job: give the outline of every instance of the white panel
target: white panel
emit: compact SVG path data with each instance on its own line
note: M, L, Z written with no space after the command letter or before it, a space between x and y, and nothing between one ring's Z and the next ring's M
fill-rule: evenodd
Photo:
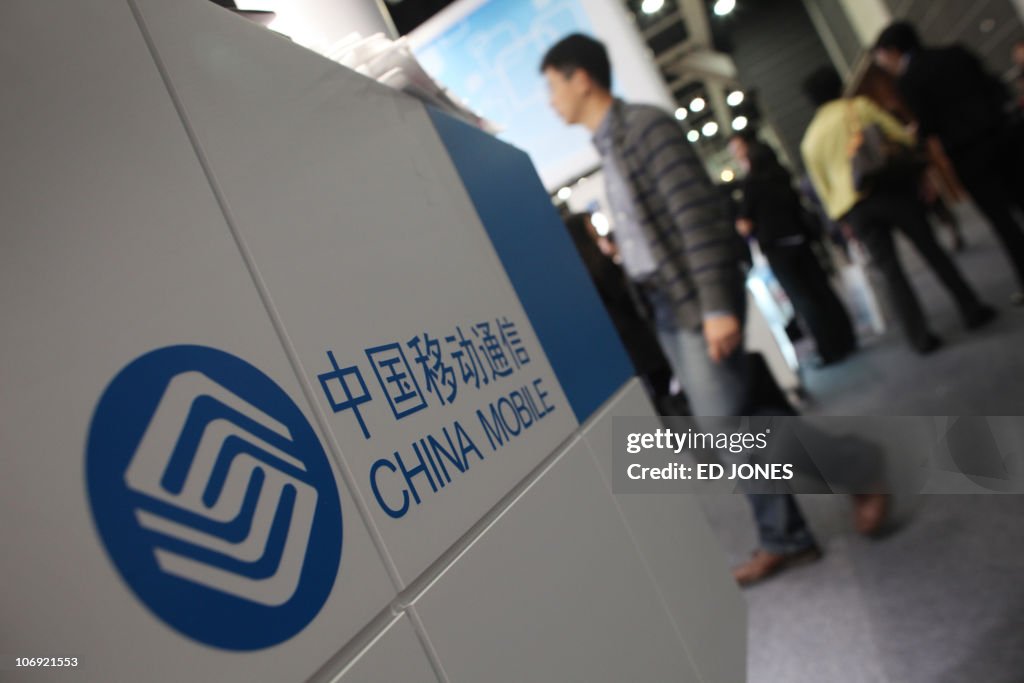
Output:
M413 627L408 618L403 616L394 623L348 666L343 673L332 679L331 683L438 683L438 679L433 670Z
M698 671L705 681L745 681L746 605L730 574L725 557L704 516L698 501L690 494L634 494L615 496L616 501L627 526L652 573ZM612 417L617 416L652 416L656 414L639 380L634 379L598 414L584 427L584 438L595 458L609 490L612 470Z
M93 520L86 476L87 437L98 399L121 369L143 354L168 345L195 344L223 350L258 368L283 390L304 423L312 413L126 3L118 0L50 4L26 0L5 3L0 31L0 78L5 84L5 106L0 107L0 226L0 376L0 547L0 652L9 656L77 656L79 670L38 670L31 680L122 681L298 681L315 671L395 596L391 582L331 458L320 456L337 482L344 519L344 545L331 592L313 621L279 645L237 652L205 645L171 628L142 602L118 572ZM162 558L181 575L193 576L269 604L287 598L296 574L290 560L304 557L302 527L292 525L287 548L276 579L260 582L199 565L184 566L182 554ZM147 456L166 463L168 436L178 432L192 396L213 394L275 432L289 430L205 378L183 373L168 390L164 428L154 428ZM108 441L143 413L127 403L92 437ZM331 484L326 471L317 493L295 480L297 524L311 509L303 503L323 499ZM247 436L237 424L222 420L204 433L209 437ZM214 623L206 604L183 602L176 606L195 615L195 623ZM280 470L265 466L265 495L290 480ZM227 550L241 557L261 550L255 527L248 532L249 545ZM152 470L142 470L128 484L139 490L153 486ZM190 530L149 519L174 535L194 533ZM289 462L292 456L264 443L277 461ZM219 504L211 510L191 507L204 516L227 513ZM101 448L93 452L99 463L114 454ZM209 439L199 451L220 445ZM93 495L94 504L112 502ZM311 434L324 443L314 424Z
M364 37L379 33L390 37L394 32L389 17L385 17L383 2L376 0L335 0L329 3L322 0L288 0L284 2L263 0L261 5L272 7L277 16L270 25L273 30L281 32L300 44L323 50L345 39L355 32ZM256 8L256 2L244 0L237 5L246 8Z
M252 253L314 393L404 583L414 578L575 429L576 421L475 212L422 105L199 1L137 0L163 62L243 239ZM478 388L458 381L454 400L446 405L425 390L425 379L406 343L416 335L439 338L445 361L459 374L445 338L460 329L473 339L467 326L501 317L514 322L530 362L505 377ZM554 412L527 418L532 424L504 446L491 448L475 411L526 385L541 413L533 381L538 380ZM402 347L428 406L397 421L364 350L395 342ZM418 440L430 434L447 447L444 428L454 439L457 419L480 453L468 453L463 473L448 464L450 479L435 469L434 492L425 469L412 478L422 502L402 506L409 491L395 463L397 451L410 471L417 465ZM365 438L352 409L334 413L317 377L332 370L328 350L341 367L357 366L373 399L359 408L370 438ZM370 483L373 472L378 475L380 503ZM353 395L363 396L361 386L350 376ZM395 519L386 513L385 506L405 515ZM343 386L335 379L334 392L343 396ZM373 470L379 458L391 463Z
M453 683L544 681L584 681L591 683L698 681L618 513L583 442L577 441L542 477L413 604L447 675Z

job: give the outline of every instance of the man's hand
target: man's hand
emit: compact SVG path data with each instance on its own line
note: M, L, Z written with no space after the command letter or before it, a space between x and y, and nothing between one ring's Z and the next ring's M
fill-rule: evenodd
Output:
M727 357L738 347L742 340L742 331L739 320L734 314L712 316L705 319L703 325L703 331L707 345L710 358L716 363Z

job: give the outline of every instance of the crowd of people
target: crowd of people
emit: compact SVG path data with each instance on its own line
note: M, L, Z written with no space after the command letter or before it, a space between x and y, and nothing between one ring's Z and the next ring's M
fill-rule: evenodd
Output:
M818 365L840 363L857 349L856 332L811 243L818 238L805 199L816 203L826 222L840 227L842 239L854 239L866 250L880 296L912 351L925 355L941 347L904 268L894 237L900 230L950 295L967 329L981 328L996 317L996 309L981 299L934 234L921 188L928 147L941 146L961 182L998 239L1018 287L1005 294L1014 305L1024 305L1024 229L1015 211L1024 208L1024 153L1019 112L1024 92L1024 44L1014 50L1020 68L1012 88L988 73L974 54L959 46L926 48L909 22L895 22L882 32L871 52L876 66L890 74L913 120L903 122L866 97L844 97L844 85L835 69L826 66L806 76L804 92L816 109L799 149L808 174L803 198L771 147L751 135L734 135L728 147L745 173L740 205L732 211L673 116L656 107L625 102L612 95L612 70L604 45L588 36L573 33L550 48L539 67L549 87L551 106L566 124L586 127L601 158L615 241L598 235L584 215L569 218L570 231L637 366L663 415L720 416L794 414L780 394L757 390L759 371L742 344L745 315L744 240L755 240L816 346ZM784 569L820 557L820 550L792 494L749 494L760 545L749 559L733 570L741 586L759 581ZM855 527L864 534L876 534L884 523L889 502L881 492L853 496ZM686 402L672 399L672 377L681 383Z

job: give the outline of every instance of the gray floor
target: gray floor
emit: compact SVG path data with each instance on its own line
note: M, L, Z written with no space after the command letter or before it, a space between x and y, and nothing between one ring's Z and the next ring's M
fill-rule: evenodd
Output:
M749 683L1024 683L1024 496L985 496L922 496L897 501L898 529L881 540L867 540L852 533L848 498L841 496L799 496L799 500L826 554L822 561L794 570L745 591L749 607ZM999 309L1000 319L977 334L963 332L950 300L915 258L906 259L935 330L948 345L925 359L914 355L892 333L875 340L841 366L806 373L805 380L813 399L804 412L826 415L1024 415L1024 308L1011 308L1006 301L1015 287L1007 263L979 219L964 211L969 247L955 259L984 298ZM756 544L745 500L738 496L704 497L707 514L732 562L740 562Z

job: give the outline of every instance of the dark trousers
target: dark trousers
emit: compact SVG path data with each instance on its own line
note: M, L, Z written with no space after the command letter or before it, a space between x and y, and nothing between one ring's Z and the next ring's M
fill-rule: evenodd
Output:
M767 246L762 249L773 272L792 303L799 318L806 324L815 340L818 353L824 361L837 360L852 351L857 343L852 324L845 308L829 284L827 276L810 246L805 243L789 246Z
M897 226L910 241L954 299L963 317L967 320L977 313L981 305L976 295L951 259L938 243L927 220L923 204L911 193L879 191L858 203L845 217L871 255L873 268L882 276L885 297L910 343L917 349L926 345L930 335L922 309L901 264L894 241L894 230Z
M960 181L968 191L978 208L990 223L1010 260L1020 287L1024 290L1024 231L1012 212L1014 206L1024 211L1024 185L1021 174L1023 162L1020 157L1021 147L1007 134L984 139L951 153L950 157Z

